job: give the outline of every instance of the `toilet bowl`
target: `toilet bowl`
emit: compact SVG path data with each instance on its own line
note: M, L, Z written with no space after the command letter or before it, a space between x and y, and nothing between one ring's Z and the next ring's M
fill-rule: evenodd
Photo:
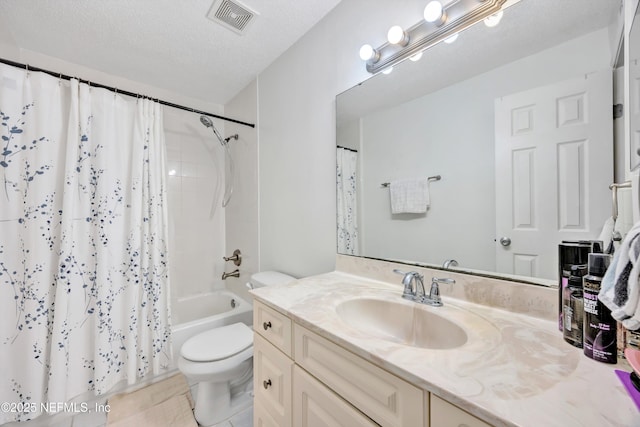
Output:
M200 425L207 426L219 423L252 404L250 396L237 392L246 388L252 378L253 333L250 327L242 323L236 323L205 331L190 338L181 346L178 367L191 383L198 382L194 415ZM293 277L277 272L263 272L252 275L247 287L256 288L295 281Z

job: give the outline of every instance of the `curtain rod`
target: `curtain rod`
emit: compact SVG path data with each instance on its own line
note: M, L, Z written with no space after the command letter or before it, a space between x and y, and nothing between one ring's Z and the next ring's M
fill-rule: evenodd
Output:
M23 69L30 71L42 72L58 78L66 80L77 79L79 82L88 84L92 86L109 90L113 92L133 97L140 97L140 94L122 90L115 87L105 85L55 72L48 70L16 62L2 58L0 58L0 63ZM250 127L255 129L255 124L249 123L207 112L165 101L155 98L142 95L144 97L157 100L159 104L198 114L204 115L231 122Z
M350 148L348 148L343 146L337 145L337 148L341 148L346 150L349 151L353 152L358 153L358 150Z

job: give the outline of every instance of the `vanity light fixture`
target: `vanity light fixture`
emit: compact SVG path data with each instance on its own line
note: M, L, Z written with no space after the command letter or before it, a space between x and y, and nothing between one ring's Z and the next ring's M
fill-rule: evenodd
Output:
M366 44L361 47L359 52L360 58L364 61L372 62L376 62L379 58L379 52L376 51L371 45L367 44Z
M424 50L444 40L452 38L449 43L454 40L458 33L480 21L492 17L488 21L500 20L503 6L508 0L462 0L452 1L445 5L439 1L432 0L426 5L423 12L423 19L410 28L405 30L399 26L394 26L389 29L387 36L388 42L376 48L366 44L360 50L360 58L366 62L367 71L374 74L386 69L408 58L418 60Z
M382 73L386 75L390 74L393 70L393 66L390 66L388 67L383 70L382 69Z
M424 18L426 22L431 23L435 23L439 26L445 23L447 18L446 14L442 5L439 1L430 1L426 6L423 13Z
M398 45L403 47L407 45L409 41L409 37L405 31L399 25L393 25L389 30L387 34L387 39L390 44Z

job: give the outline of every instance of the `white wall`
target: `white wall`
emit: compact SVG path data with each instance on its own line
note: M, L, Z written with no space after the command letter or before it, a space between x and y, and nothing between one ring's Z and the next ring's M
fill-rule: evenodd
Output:
M258 238L259 234L258 161L258 145L256 129L233 123L226 123L226 136L238 133L239 137L237 141L231 139L230 148L235 164L235 186L233 196L225 210L226 222L226 238L227 256L230 256L234 249L240 249L243 257L241 266L237 267L232 262L226 263L226 271L231 272L236 268L240 269L240 278L230 278L226 280L227 287L248 301L252 300L245 285L249 281L250 275L259 271L259 249ZM257 85L255 81L244 89L225 106L225 115L249 123L256 123L257 117Z
M364 241L361 254L372 257L412 260L439 264L452 257L466 268L495 271L495 216L494 133L494 100L502 96L574 78L581 78L588 73L611 68L608 32L604 29L568 42L395 107L375 112L362 119L364 145L361 153L363 164L362 209ZM443 180L430 183L431 206L426 215L390 215L389 190L380 187L380 183L396 179L414 178L441 174ZM451 239L462 234L465 240Z
M424 7L424 1L410 0L387 2L374 2L363 0L344 0L291 48L259 75L258 84L260 187L260 235L261 269L275 269L298 276L305 276L333 270L336 252L335 195L335 95L369 77L358 55L361 44L370 43L375 46L382 44L386 35L384 29L393 23L406 27L413 25L420 17L407 14L407 10L421 11Z
M171 296L173 302L183 297L224 288L224 282L220 279L225 267L222 257L225 253L225 210L220 207L220 201L216 202L215 214L211 216L212 205L214 201L216 182L220 183L218 199L221 199L224 188L224 176L223 172L224 158L222 148L210 130L201 124L198 115L169 107L164 107L164 123L167 152L168 209L170 224L170 262ZM174 310L173 320L176 325L182 322L180 310ZM225 126L218 120L213 123L223 134Z

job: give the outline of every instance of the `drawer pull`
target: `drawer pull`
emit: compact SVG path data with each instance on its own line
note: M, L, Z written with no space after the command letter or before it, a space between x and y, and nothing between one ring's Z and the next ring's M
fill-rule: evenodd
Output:
M263 327L265 331L270 328L272 327L272 325L270 321L268 322L263 322Z
M269 379L265 381L263 381L263 387L266 389L268 389L272 384L271 380Z

